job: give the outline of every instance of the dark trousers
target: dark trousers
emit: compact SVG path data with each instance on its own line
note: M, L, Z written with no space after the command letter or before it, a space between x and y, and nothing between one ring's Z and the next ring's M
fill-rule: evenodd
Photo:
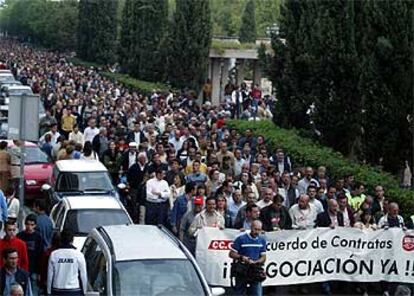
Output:
M51 295L56 296L83 296L84 294L82 290L78 289L56 289L52 288Z
M252 282L249 283L244 280L236 278L236 283L234 287L234 294L232 294L236 296L242 295L255 296L261 296L263 295L263 291L261 282L256 282L252 283Z
M168 227L167 223L168 217L169 204L168 201L164 201L166 202L158 203L148 202L146 203L146 207L145 224L148 225L163 225L167 227Z

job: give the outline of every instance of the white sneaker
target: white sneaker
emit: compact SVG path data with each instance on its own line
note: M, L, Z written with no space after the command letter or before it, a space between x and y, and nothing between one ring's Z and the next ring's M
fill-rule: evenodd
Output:
M390 296L389 291L384 291L383 294L383 296Z

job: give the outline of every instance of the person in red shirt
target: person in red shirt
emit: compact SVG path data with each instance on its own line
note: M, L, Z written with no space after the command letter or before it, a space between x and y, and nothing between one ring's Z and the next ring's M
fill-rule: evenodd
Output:
M4 250L8 248L13 248L17 250L19 258L18 266L26 271L29 271L29 267L28 254L26 243L20 239L16 237L17 225L12 221L8 221L5 226L5 232L6 234L4 238L0 240L0 254ZM4 264L2 260L0 260L0 268L3 268L3 264Z

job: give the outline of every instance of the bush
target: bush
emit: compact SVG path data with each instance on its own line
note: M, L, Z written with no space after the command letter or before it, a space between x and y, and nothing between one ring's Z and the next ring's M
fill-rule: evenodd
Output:
M157 90L163 92L167 92L171 88L167 85L162 83L157 83L140 80L136 79L132 77L127 74L116 73L106 72L102 72L100 73L103 77L104 76L113 80L115 80L123 84L127 87L133 89L139 90L143 93L148 94L152 92L153 90Z
M347 174L353 174L357 180L367 185L368 193L373 194L373 190L376 185L381 184L386 190L386 196L399 204L401 213L406 218L414 213L414 194L413 190L405 189L400 188L398 180L390 174L379 170L368 165L364 165L352 162L346 159L341 153L337 152L330 148L325 147L307 138L300 137L296 130L290 130L279 128L270 121L239 121L231 120L226 122L229 127L237 129L242 134L246 129L251 128L256 136L263 135L269 148L273 150L275 147L282 148L291 156L293 163L296 167L307 166L317 167L322 165L326 166L329 174L333 178L342 177Z
M78 58L70 58L69 61L74 64L80 65L87 68L93 67L97 69L101 75L115 81L119 82L123 84L127 87L131 89L139 90L141 92L145 94L150 94L153 90L157 90L163 92L167 92L171 88L167 85L162 83L155 83L136 79L132 77L127 74L107 72L105 66L96 63L90 62L85 61Z

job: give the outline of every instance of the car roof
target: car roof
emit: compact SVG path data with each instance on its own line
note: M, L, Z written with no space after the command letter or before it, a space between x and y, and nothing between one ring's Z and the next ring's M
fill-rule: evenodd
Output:
M55 163L60 172L98 172L107 171L106 167L100 162L95 160L86 160L72 159L70 160L60 160Z
M9 148L16 146L14 145L13 140L7 139L1 141L6 141L8 145L6 146ZM25 147L36 147L39 146L35 144L35 143L27 141L25 141Z
M9 91L12 90L28 90L32 91L32 88L30 86L24 85L13 84L9 86L7 86L7 88Z
M122 209L121 205L117 199L113 197L104 195L79 195L77 196L65 196L63 199L70 208L75 210L80 209Z
M150 225L135 225L123 225L103 226L99 228L105 231L111 242L116 261L140 260L147 259L187 259L186 255L179 247L176 242L161 229L156 226Z
M11 70L7 69L0 69L0 73L8 73L12 74Z

